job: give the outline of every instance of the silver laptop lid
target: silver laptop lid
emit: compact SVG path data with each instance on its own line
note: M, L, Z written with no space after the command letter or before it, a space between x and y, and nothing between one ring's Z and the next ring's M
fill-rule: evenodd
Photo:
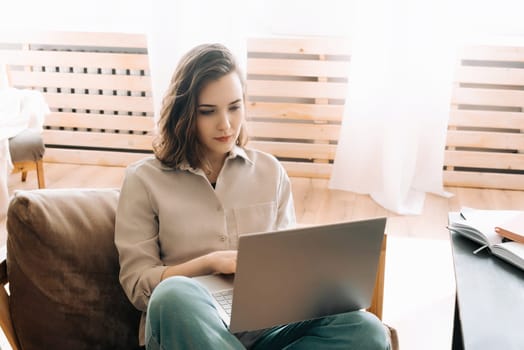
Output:
M234 282L234 294L230 328L232 332L260 329L345 312L353 311L369 307L371 302L385 226L386 217L368 220L348 222L265 233L249 234L240 236L237 269Z

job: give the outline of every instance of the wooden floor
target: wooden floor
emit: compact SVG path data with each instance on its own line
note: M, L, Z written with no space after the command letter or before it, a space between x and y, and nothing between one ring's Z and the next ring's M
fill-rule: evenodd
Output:
M397 329L399 334L401 349L405 350L432 349L450 349L454 301L454 274L448 234L446 228L448 212L457 210L462 206L490 209L524 209L524 191L512 191L458 188L446 188L454 197L445 198L429 194L426 198L423 214L416 216L403 216L392 213L382 208L367 196L327 189L327 180L292 178L293 192L298 222L302 224L315 224L383 216L388 216L387 230L388 236L384 306L384 321ZM45 163L45 173L47 188L120 187L124 172L124 168L72 165ZM30 173L26 183L20 182L19 174L9 176L9 189L11 194L17 189L28 190L37 188L36 173ZM0 241L2 245L6 238L5 223L0 223Z

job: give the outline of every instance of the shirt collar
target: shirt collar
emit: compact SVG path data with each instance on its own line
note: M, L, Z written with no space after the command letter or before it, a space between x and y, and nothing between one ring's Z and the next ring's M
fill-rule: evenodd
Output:
M233 159L237 157L240 157L244 159L248 163L251 165L253 165L254 164L247 154L244 148L235 145L231 151L230 150L228 157L225 159Z
M238 157L243 158L248 164L253 165L254 163L249 157L246 152L242 147L235 145L226 158L226 161L230 159L234 159ZM191 167L189 163L187 161L183 161L181 164L176 167L176 169L193 172L193 173L197 173L201 170L200 169L196 169ZM174 169L163 165L160 166L165 170L172 170Z

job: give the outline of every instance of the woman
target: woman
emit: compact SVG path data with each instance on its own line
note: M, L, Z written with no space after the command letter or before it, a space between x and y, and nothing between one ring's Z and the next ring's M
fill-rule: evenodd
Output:
M143 314L140 329L140 342L150 349L279 349L288 346L299 348L387 349L388 345L382 325L373 315L363 312L355 312L263 330L238 334L230 333L210 301L210 295L204 287L188 277L210 274L233 274L236 268L238 234L287 228L296 224L290 182L283 168L275 158L263 152L246 149L244 86L242 76L231 53L220 44L198 46L186 54L178 65L164 100L159 123L159 136L154 145L155 158L146 159L132 165L127 170L117 211L115 236L120 258L120 281L129 299Z

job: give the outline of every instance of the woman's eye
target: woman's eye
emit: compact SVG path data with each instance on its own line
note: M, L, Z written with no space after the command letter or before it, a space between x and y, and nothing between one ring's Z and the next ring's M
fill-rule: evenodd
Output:
M240 109L242 107L238 105L234 105L230 107L230 111L235 111Z
M215 111L213 110L200 110L199 113L203 115L210 115Z

